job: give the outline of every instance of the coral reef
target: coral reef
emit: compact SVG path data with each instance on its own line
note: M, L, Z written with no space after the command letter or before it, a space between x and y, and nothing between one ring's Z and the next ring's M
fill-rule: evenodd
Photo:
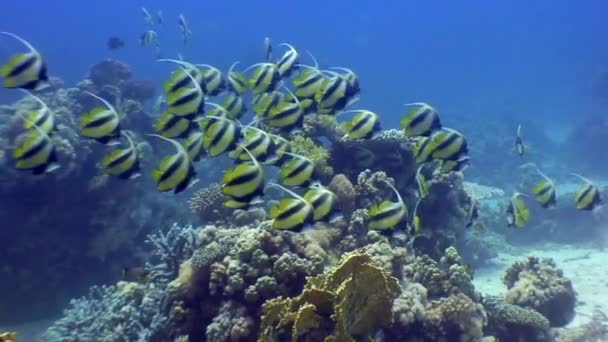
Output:
M569 279L565 277L560 269L558 269L552 259L545 259L541 260L535 257L529 257L525 260L516 262L507 269L503 279L504 284L507 286L508 290L505 296L506 303L513 304L532 308L545 316L550 321L551 325L556 327L563 326L570 322L574 316L574 309L576 302L576 294Z
M104 96L125 113L123 128L138 131L148 128L150 119L143 110L142 97L130 98L119 85L128 85L131 93L150 93L150 86L131 80L132 74L127 65L109 59L93 66L87 79L80 82L78 88L64 88L62 80L52 79L51 86L35 93L54 112L59 131L53 135L61 168L43 177L36 177L15 169L11 157L13 144L24 130L21 117L40 106L34 99L26 96L11 105L0 106L0 200L5 203L0 210L0 219L15 229L1 229L0 238L9 245L0 251L0 278L15 280L10 282L0 282L0 301L16 308L9 314L0 311L0 320L10 322L24 318L37 319L56 311L55 307L94 283L113 281L119 276L121 265L137 263L143 258L135 242L144 238L152 229L169 225L176 217L189 218L186 208L157 194L150 193L141 179L125 182L100 175L99 159L104 147L93 141L79 137L78 117L86 110L99 104L92 97L82 92L86 90ZM147 167L151 157L150 146L139 136L134 136L142 158L142 167ZM25 297L31 303L28 308L18 305ZM22 202L14 204L13 198L23 198ZM43 255L43 258L32 258L31 255Z
M207 226L198 233L201 247L196 250L191 258L182 264L178 275L170 286L176 294L176 298L181 299L192 313L198 325L204 322L211 324L206 332L207 338L219 338L221 333L219 327L229 325L238 331L248 332L249 340L256 333L259 323L256 313L266 300L279 296L294 296L301 290L307 276L319 274L328 258L324 251L325 247L311 237L279 232L261 227L242 226L231 229L223 229L213 226Z
M379 327L391 325L392 321L390 309L392 301L398 294L400 290L397 279L373 264L371 257L361 250L345 255L334 268L316 277L309 278L301 294L293 298L278 298L266 302L263 307L263 315L258 340L302 340L353 341L372 336Z
M150 275L144 283L126 282L120 281L114 286L92 287L86 297L72 300L64 313L64 317L54 323L45 334L44 339L51 341L159 341L178 336L179 331L169 326L182 320L185 313L178 302L171 302L172 292L168 289L169 281L177 275L176 267L193 253L197 245L194 239L194 229L190 226L173 225L166 234L160 231L148 237L153 248L153 252L159 263L147 265L147 269Z
M488 330L492 332L500 340L507 340L512 339L524 341L538 341L549 340L549 320L541 314L532 309L506 303L502 298L491 296L484 296L482 302L483 306L487 312L488 322Z
M466 192L463 187L462 178L462 174L456 173L436 174L429 182L429 194L420 203L418 207L418 214L422 230L422 234L414 240L414 248L421 252L427 254L436 259L440 257L443 250L463 239L465 235L467 224L470 218L469 214L470 208L473 204L471 198Z

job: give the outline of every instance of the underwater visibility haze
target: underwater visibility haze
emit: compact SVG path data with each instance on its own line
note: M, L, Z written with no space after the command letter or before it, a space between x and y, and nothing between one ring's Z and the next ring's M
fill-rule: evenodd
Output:
M339 1L105 1L37 1L3 3L0 24L0 342L46 341L608 341L608 212L605 205L608 194L608 48L607 3L600 1Z

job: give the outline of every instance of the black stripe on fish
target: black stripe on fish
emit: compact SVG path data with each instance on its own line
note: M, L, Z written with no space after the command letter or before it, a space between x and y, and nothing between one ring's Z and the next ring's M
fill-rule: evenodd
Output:
M369 218L373 221L380 221L389 218L398 214L403 208L399 205L395 205L395 207L380 213L375 216Z
M537 194L540 196L544 196L546 194L550 191L552 190L552 188L550 184L546 184Z
M276 120L284 119L289 117L290 116L295 114L302 109L296 104L292 105L286 109L271 117L271 119Z
M26 71L35 64L35 63L38 59L38 55L32 54L19 64L13 69L11 71L7 76L8 77L15 77L21 74Z
M330 200L330 194L326 192L322 192L320 196L317 197L312 201L311 205L316 208L320 206Z
M179 99L170 105L174 106L178 106L183 105L197 98L200 95L196 92L198 91L192 91L186 95L179 98Z
M252 169L248 172L242 174L236 177L228 183L226 183L226 186L238 186L244 184L253 180L257 177L259 176L259 169L255 168L257 169Z
M331 85L327 89L322 97L320 102L323 102L332 97L336 91L337 91L344 81L340 76L336 76L336 78Z
M114 115L108 112L107 113L107 114L97 118L90 122L83 127L87 128L100 127L109 122L113 120L114 120Z
M301 160L303 161L299 161L299 165L286 175L287 178L292 178L298 175L304 171L307 167L309 167L310 162Z
M264 80L270 72L271 66L263 66L262 69L261 73L260 73L258 78L255 80L254 84L254 88L258 87Z
M128 151L127 151L124 153L119 157L113 161L108 164L107 167L110 168L115 167L126 161L133 155L134 151L132 149Z
M177 172L181 165L185 160L185 156L180 153L177 158L161 176L158 181L158 183L162 182L170 178Z
M306 202L302 201L303 200L298 200L296 204L291 206L291 207L284 211L279 214L276 219L281 220L286 220L300 211L306 207Z
M45 139L39 139L34 146L33 146L23 155L18 159L26 159L30 158L34 156L43 150L49 142Z
M220 141L226 133L229 127L229 123L223 121L219 123L221 125L220 128L214 136L210 144L210 147L216 146Z
M368 123L372 120L372 116L370 115L364 115L364 117L357 122L355 124L351 129L351 131L356 131L358 130Z
M410 122L410 126L415 127L421 124L428 119L431 114L432 116L430 109L428 110L425 109L422 113L418 113L420 114L414 116L413 120Z
M436 150L441 150L447 148L453 143L460 137L458 134L453 133L449 133L449 137L448 139L444 141L436 147Z
M302 84L298 85L297 89L298 88L304 88L310 86L319 81L323 78L323 75L318 72L314 72L314 74L312 75L303 82Z

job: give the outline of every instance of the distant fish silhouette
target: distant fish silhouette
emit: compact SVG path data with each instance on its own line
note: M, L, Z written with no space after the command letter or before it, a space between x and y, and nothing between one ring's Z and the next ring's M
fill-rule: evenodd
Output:
M111 50L115 50L123 48L126 44L124 40L119 37L115 36L113 36L109 38L107 42L107 47Z

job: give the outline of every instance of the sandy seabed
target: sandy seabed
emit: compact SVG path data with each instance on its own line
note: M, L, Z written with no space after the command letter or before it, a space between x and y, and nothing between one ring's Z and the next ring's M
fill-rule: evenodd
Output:
M476 290L482 293L502 296L506 291L506 286L501 282L505 271L513 262L524 259L528 256L534 256L542 258L551 258L555 261L558 268L562 269L565 276L570 279L577 294L576 316L567 327L574 327L590 321L593 310L599 309L608 315L608 251L601 251L597 249L568 246L562 245L545 244L538 246L515 247L510 253L500 252L498 256L492 260L493 266L479 269L475 272L474 282Z

